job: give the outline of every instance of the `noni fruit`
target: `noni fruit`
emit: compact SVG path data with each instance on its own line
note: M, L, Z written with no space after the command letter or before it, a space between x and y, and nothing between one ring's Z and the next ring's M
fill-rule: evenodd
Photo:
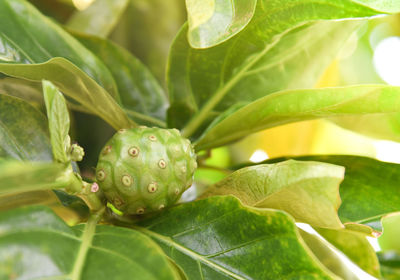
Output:
M115 207L126 214L141 214L153 212L174 204L186 189L190 187L193 181L193 175L197 165L195 152L189 140L181 136L177 129L168 129L139 127L131 129L121 129L110 139L102 150L96 169L96 178L108 201L112 203Z

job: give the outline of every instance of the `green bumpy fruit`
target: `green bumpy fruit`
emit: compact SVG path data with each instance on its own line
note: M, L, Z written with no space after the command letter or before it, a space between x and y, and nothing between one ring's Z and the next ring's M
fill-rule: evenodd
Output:
M139 127L132 129L120 129L107 143L101 153L96 170L96 176L98 184L103 191L108 201L112 203L115 207L126 214L141 214L153 212L174 204L180 197L185 190L191 186L194 172L197 167L195 152L189 140L181 136L177 129L168 129Z

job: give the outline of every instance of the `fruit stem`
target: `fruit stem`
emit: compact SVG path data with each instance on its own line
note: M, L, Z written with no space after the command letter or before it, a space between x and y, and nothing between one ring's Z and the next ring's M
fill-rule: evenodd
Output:
M77 194L79 197L83 199L90 209L92 211L96 212L102 209L105 205L103 192L101 191L96 183L91 184L83 180L82 181L82 187L81 191Z

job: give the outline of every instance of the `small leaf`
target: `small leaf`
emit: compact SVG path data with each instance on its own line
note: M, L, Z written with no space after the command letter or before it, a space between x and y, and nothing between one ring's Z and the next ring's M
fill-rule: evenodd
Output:
M302 222L321 227L339 228L343 227L337 214L337 210L340 204L339 185L343 179L344 175L344 168L339 166L324 163L314 162L305 162L289 160L282 163L257 165L250 167L240 169L230 175L207 190L204 196L231 194L236 196L246 205L261 208L270 208L283 210L293 216L298 222Z
M7 279L13 278L18 279L48 278L57 279L96 279L100 280L117 279L128 279L149 280L164 280L181 279L161 250L151 239L133 230L104 225L97 225L89 220L88 224L70 228L48 208L35 206L17 209L0 213L0 277Z
M336 279L334 275L324 269L311 253L305 247L292 218L283 212L276 210L264 210L246 207L240 204L237 199L227 196L217 197L219 196L184 204L172 208L159 215L141 222L134 228L155 240L163 249L185 272L192 279L282 279L296 277L304 279Z
M66 163L70 161L67 151L70 145L70 139L68 134L69 130L70 123L68 110L63 96L54 85L50 82L44 80L42 84L45 103L47 111L52 148L54 159L62 163Z
M93 114L97 115L103 119L116 129L125 128L134 125L133 121L130 121L122 109L108 93L108 92L81 70L66 59L58 57L41 64L0 64L0 71L10 76L37 81L41 81L44 79L51 81L58 89L66 95L74 99L80 103Z
M80 32L86 33L103 37L107 37L117 23L119 19L122 15L126 8L130 0L98 0L93 3L86 9L82 11L78 11L73 14L67 23L67 27L73 30Z
M232 37L243 29L249 22L253 16L257 2L257 0L224 0L220 1L210 0L204 1L186 0L186 3L188 15L189 31L188 36L191 46L195 48L207 48L212 47L225 41Z
M373 276L379 279L381 277L380 273L379 262L376 254L374 249L371 245L367 239L365 234L344 229L328 229L316 228L317 232L322 235L322 236L339 250L344 253L347 257L356 264L362 269Z
M40 190L46 190L56 188L61 188L66 187L70 184L71 178L65 175L66 169L64 165L52 163L38 163L24 162L12 160L4 160L0 160L0 195L11 193L24 192Z
M254 132L284 124L298 121L346 115L361 115L379 113L392 113L400 111L400 87L381 85L359 85L344 87L315 89L291 90L275 93L259 99L240 109L213 127L196 143L197 149L206 149L222 145L237 140Z
M3 94L0 94L0 157L12 158L20 160L39 161L52 161L52 156L51 147L46 119L44 115L28 103L21 99Z
M101 59L110 70L116 82L121 99L121 104L126 110L129 116L139 123L160 126L165 126L166 109L168 104L166 94L152 74L141 62L126 50L108 40L103 39L78 33L72 33L84 45Z

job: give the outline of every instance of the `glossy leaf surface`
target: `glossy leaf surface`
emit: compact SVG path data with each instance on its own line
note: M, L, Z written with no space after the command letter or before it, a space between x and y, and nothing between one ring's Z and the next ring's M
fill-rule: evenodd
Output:
M283 210L293 216L297 222L307 223L315 226L324 227L339 228L343 227L337 215L337 211L340 205L339 186L344 176L344 168L339 166L324 163L312 162L304 162L291 160L275 164L262 164L240 169L225 178L221 181L207 189L205 196L220 195L226 195L231 194L237 197L246 205L261 208L270 208Z
M186 38L186 27L182 29L171 49L168 72L170 99L172 106L169 113L171 126L183 127L190 117L195 116L186 126L186 135L192 135L213 113L222 111L239 101L252 101L269 93L288 88L299 88L312 87L330 62L335 56L348 36L354 31L355 22L331 22L325 24L332 24L331 35L320 37L322 33L326 34L326 25L318 31L317 23L309 25L310 22L321 20L368 17L382 13L351 1L311 1L307 0L292 2L283 2L279 0L258 1L255 13L252 19L245 29L229 40L218 46L203 50L197 50L190 48ZM291 51L284 56L284 62L280 63L283 57L275 60L275 56L289 46L302 54L291 58ZM276 46L285 35L290 33L291 39L282 43L281 47ZM314 42L300 40L304 36L308 36ZM311 63L315 66L308 69L303 63ZM303 80L297 77L303 74ZM295 65L293 70L289 65ZM270 69L272 65L274 70Z
M102 37L107 37L117 23L119 19L122 15L125 9L129 2L129 0L96 0L86 9L82 11L78 11L74 14L72 16L67 23L67 27L79 32L81 32L99 36Z
M121 105L125 108L128 115L139 123L160 126L165 126L166 110L168 103L165 92L161 87L150 71L136 58L126 50L110 41L95 37L86 36L79 33L73 33L80 41L84 45L102 60L111 72L117 85L121 100Z
M400 165L398 164L383 162L370 158L365 157L342 155L329 155L325 156L318 156L296 157L295 160L314 161L325 162L345 167L345 176L339 190L342 201L338 214L343 223L352 222L369 224L369 220L374 222L378 219L376 229L381 229L379 219L383 216L390 213L400 211L400 191L398 187L398 183L400 179ZM280 158L267 161L269 163L277 162L286 160L288 158Z
M210 0L204 1L186 0L186 4L188 15L189 32L188 37L190 44L193 48L209 48L227 40L242 30L249 22L253 16L257 2L257 0L236 0L232 1L228 0Z
M17 63L28 64L43 63L54 57L64 57L81 69L118 100L118 94L113 80L108 70L102 62L75 39L50 19L44 16L33 6L25 0L2 0L0 4L0 63Z
M139 223L135 229L149 236L159 244L163 249L184 271L190 279L270 279L289 278L294 276L306 279L335 279L335 277L323 268L303 243L292 218L283 212L276 210L264 210L245 207L235 198L228 196L217 196L195 202L183 204L168 210L163 214Z
M398 112L400 107L400 87L381 85L361 85L344 87L315 89L293 90L278 92L259 99L240 109L217 124L213 127L209 129L196 145L198 149L210 148L228 143L232 141L237 140L254 132L284 124L305 120L321 118L326 118L344 115L359 115Z
M122 109L108 93L108 92L77 67L67 60L63 58L53 58L47 62L39 64L0 64L0 71L10 76L37 81L44 79L51 81L61 92L77 101L93 114L97 115L103 119L116 129L129 127L133 125L133 121L130 121Z
M39 161L52 161L52 154L47 125L47 121L44 115L31 105L21 99L0 93L0 157L12 158L20 160Z
M67 150L70 144L70 139L68 135L70 123L68 110L63 96L58 90L52 83L47 81L43 81L43 91L47 112L53 155L55 160L60 162L65 163L69 161L69 157L67 153Z
M132 277L139 280L180 279L174 269L169 263L159 247L147 237L137 232L131 230L113 226L97 225L89 220L88 224L70 228L48 208L40 207L27 207L0 213L0 278L8 278L13 277L19 279L47 278L58 279L128 279Z

